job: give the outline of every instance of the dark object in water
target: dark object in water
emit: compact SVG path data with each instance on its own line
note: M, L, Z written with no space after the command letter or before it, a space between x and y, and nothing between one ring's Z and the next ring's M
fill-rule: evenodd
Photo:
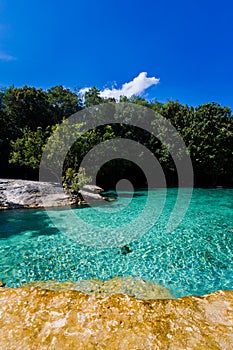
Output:
M125 246L121 247L121 252L124 256L125 255L129 253L133 251L131 250L130 249L127 245L123 245Z

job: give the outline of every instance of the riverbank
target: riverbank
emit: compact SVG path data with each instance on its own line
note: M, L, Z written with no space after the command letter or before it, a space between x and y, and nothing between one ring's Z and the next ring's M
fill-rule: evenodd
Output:
M113 295L102 298L97 298L72 290L55 291L36 288L0 288L0 349L69 349L124 349L168 349L172 350L185 349L217 349L231 350L233 346L233 291L220 291L201 297L191 296L177 299L155 300L143 300L130 297L126 295Z

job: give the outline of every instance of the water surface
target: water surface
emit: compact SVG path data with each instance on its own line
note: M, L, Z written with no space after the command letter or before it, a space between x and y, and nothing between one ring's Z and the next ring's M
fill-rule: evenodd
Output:
M146 216L141 215L149 193L139 190L130 202L128 193L121 193L118 200L113 203L106 203L103 211L90 207L73 209L74 213L84 221L92 225L92 230L85 233L92 239L95 235L95 227L102 228L110 233L119 229L125 224L129 223L134 230L135 235L127 240L127 231L125 235L128 250L121 247L104 247L104 236L97 239L102 239L101 245L88 244L82 239L77 239L72 234L75 222L70 223L70 235L65 232L60 232L44 210L12 210L0 212L0 280L13 287L32 281L53 279L61 281L96 278L106 280L116 276L123 277L127 276L140 277L146 280L154 281L168 287L175 296L181 296L194 294L201 295L220 289L233 289L233 189L194 189L190 206L180 225L173 231L168 233L165 228L176 200L177 189L168 189L165 206L159 218L152 227L145 232L140 232L140 224L134 225L136 218L146 220ZM65 221L67 210L52 210L58 221ZM161 199L165 190L155 190L151 192L158 199L161 193Z

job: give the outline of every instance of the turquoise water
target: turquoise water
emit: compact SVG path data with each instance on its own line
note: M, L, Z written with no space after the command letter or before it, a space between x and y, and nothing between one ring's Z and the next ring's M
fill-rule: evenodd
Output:
M187 212L180 224L171 232L167 232L166 226L176 200L177 189L167 189L166 202L161 214L152 227L147 227L148 217L152 217L152 211L147 215L142 214L148 197L147 191L138 191L133 198L131 193L120 193L118 201L95 208L90 207L73 209L72 213L78 218L90 225L91 229L85 233L79 221L71 220L69 230L59 231L56 226L58 222L64 223L72 210L53 210L48 213L43 210L13 210L0 212L0 279L8 286L18 286L29 281L54 279L63 281L96 278L107 280L116 276L122 277L127 276L140 277L146 280L154 281L168 287L176 297L193 294L202 295L220 289L233 289L233 189L194 189L192 199ZM166 190L149 191L155 204L154 213L160 215L156 210L163 201ZM131 229L123 230L125 236L118 241L129 247L127 251L118 246L114 246L114 240L119 238L117 234L126 223ZM103 236L95 235L96 231L104 232ZM56 219L56 225L51 220L51 216ZM78 235L79 230L83 235ZM109 231L109 237L105 236Z

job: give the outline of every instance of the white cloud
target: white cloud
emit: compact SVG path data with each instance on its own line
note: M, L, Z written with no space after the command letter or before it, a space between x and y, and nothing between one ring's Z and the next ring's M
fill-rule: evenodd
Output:
M88 87L87 87L80 89L78 92L80 95L82 98L84 96L86 92L87 92L92 88Z
M159 79L154 77L147 78L147 72L141 72L140 74L131 81L124 84L122 86L120 89L115 88L109 89L107 88L100 92L100 96L103 97L107 98L112 97L118 100L121 96L125 96L129 98L134 95L139 95L141 94L148 88L159 83Z
M113 87L112 89L107 88L100 92L100 96L106 98L112 97L119 101L120 96L125 96L129 98L134 95L139 95L141 94L148 88L159 83L160 79L158 78L152 77L148 78L147 76L147 72L141 72L140 74L131 81L123 84L121 88L118 89ZM81 89L79 92L82 97L85 93L91 89L86 87L86 88Z
M0 61L12 61L17 59L13 56L2 52L0 52Z

